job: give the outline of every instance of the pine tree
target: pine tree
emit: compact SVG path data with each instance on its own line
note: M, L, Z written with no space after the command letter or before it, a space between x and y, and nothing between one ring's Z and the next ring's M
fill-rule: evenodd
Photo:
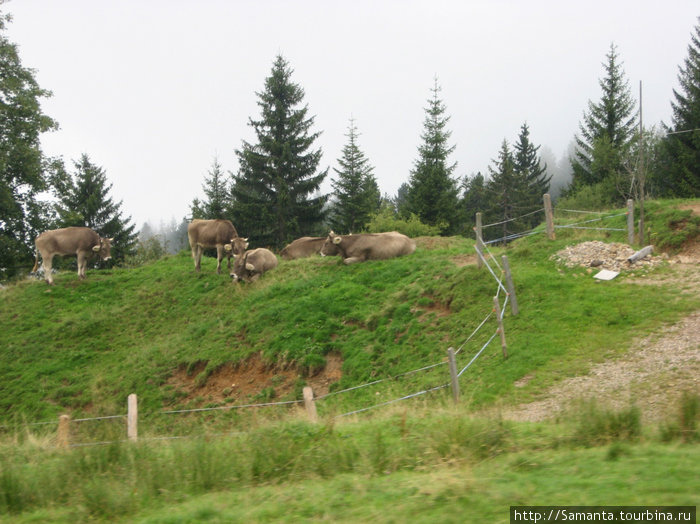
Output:
M225 217L229 192L222 167L217 158L214 158L210 169L202 187L206 198L203 202L196 198L192 201L191 208L193 218L216 219L221 219Z
M691 42L688 47L688 55L684 62L684 67L679 67L679 91L674 89L673 93L675 101L671 102L673 114L671 128L667 129L668 135L662 150L664 169L655 176L655 184L664 196L687 197L700 197L700 24L695 26L695 33L691 37Z
M456 148L447 144L452 133L446 128L450 118L445 115L446 107L439 97L440 88L436 80L432 90L433 96L428 102L423 132L421 138L423 142L418 149L419 157L414 166L409 179L409 187L403 212L406 216L411 213L416 214L422 222L434 226L442 226L444 234L454 232L458 224L458 195L457 182L451 177L456 167L456 163L448 164L448 157Z
M347 132L348 142L343 148L341 157L338 161L340 169L333 168L338 177L332 180L333 191L332 196L334 200L330 215L330 223L333 230L340 233L350 233L362 231L368 223L372 214L378 212L380 201L380 192L371 164L357 144L358 132L352 118Z
M471 177L465 177L461 186L463 193L461 201L462 221L465 228L463 232L466 236L471 236L476 221L475 216L477 212L484 212L488 209L488 204L486 184L484 176L479 172Z
M528 214L525 221L529 226L533 227L543 220L540 214L529 214L542 207L542 195L549 192L549 187L552 176L548 175L546 165L542 166L538 152L540 146L535 147L530 140L530 134L528 126L525 122L521 128L520 134L514 146L514 168L516 176L522 179L524 186L524 193L521 201L517 202L521 216Z
M321 133L310 133L315 118L307 117L308 106L298 107L304 100L304 90L291 80L292 71L287 61L281 56L276 57L270 76L265 81L265 88L258 95L261 112L260 120L249 119L249 124L255 131L257 143L253 144L243 141L241 149L236 151L239 161L239 170L233 181L231 211L237 228L241 234L251 238L251 244L280 247L290 240L299 236L319 232L324 218L324 206L328 196L316 194L328 171L316 172L321 159L321 150L310 150Z
M88 227L96 231L100 236L113 238L112 245L112 264L122 261L126 255L133 255L138 236L135 224L130 223L132 218L123 218L121 208L122 202L115 203L109 195L113 185L108 182L104 169L92 163L87 155L83 154L78 162L74 162L75 173L66 177L59 193L59 201L56 205L61 227L78 226Z
M508 142L504 139L497 160L493 160L493 166L489 166L489 179L486 185L487 210L484 214L486 222L497 223L501 224L500 233L484 233L484 240L498 238L506 239L511 235L523 231L527 226L518 217L522 216L520 205L524 200L527 193L525 179L515 171L515 159Z
M41 111L40 100L51 96L51 92L40 88L34 77L34 71L23 66L19 57L17 45L9 41L5 35L6 24L11 21L11 15L0 13L0 280L15 275L27 264L30 268L34 250L34 237L47 227L49 220L48 205L37 198L40 193L48 189L49 181L46 172L50 164L42 153L40 146L40 134L57 129L58 124Z
M573 183L575 187L606 182L611 186L607 189L612 200L616 199L615 179L624 172L624 163L635 136L637 114L635 110L635 101L632 95L618 56L616 47L612 44L606 57L608 62L604 64L605 76L599 83L603 93L599 103L588 102L588 111L584 113L583 122L579 124L580 135L576 137L577 150L571 161L573 172Z

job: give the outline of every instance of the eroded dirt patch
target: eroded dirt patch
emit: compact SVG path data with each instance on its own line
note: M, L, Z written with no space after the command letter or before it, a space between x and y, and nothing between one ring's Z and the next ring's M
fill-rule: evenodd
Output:
M245 361L237 365L225 364L206 376L206 362L199 363L189 369L185 366L179 367L167 382L183 394L182 402L194 402L198 404L257 402L278 400L287 397L295 391L302 376L299 370L291 368L282 369L277 366L271 366L263 362L259 354L254 354ZM331 353L326 358L326 367L313 376L303 378L307 385L312 387L316 396L326 394L332 384L340 380L342 376L342 359L339 354Z

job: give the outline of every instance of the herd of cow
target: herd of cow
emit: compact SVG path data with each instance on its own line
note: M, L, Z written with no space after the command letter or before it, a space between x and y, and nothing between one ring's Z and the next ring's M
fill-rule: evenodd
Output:
M217 248L217 272L221 274L221 261L227 256L230 275L234 282L238 281L253 282L266 272L278 266L278 258L273 252L265 248L248 249L248 239L240 237L230 221L221 219L207 220L195 219L188 226L188 236L196 271L199 272L202 253L205 248ZM397 232L373 233L349 235L338 235L331 231L327 237L301 237L288 245L279 253L282 258L289 260L307 257L317 254L324 256L341 256L345 264L350 264L370 260L388 259L413 253L416 248L415 241ZM103 238L88 227L70 227L45 232L36 237L36 257L33 272L37 271L41 254L45 278L48 284L53 284L52 261L55 255L66 256L77 256L78 276L84 280L88 259L97 254L103 261L110 258L112 238ZM235 258L231 272L231 257Z

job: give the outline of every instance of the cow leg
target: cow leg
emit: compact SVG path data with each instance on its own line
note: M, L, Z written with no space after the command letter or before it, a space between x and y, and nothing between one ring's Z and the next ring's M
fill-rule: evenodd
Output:
M223 247L218 245L217 246L216 248L217 252L217 274L221 274L221 264L223 257Z
M42 253L43 266L45 277L46 282L50 285L54 284L52 273L52 264L53 254L46 256Z
M85 275L86 263L87 263L85 254L79 253L78 252L77 257L78 275L81 280L85 279Z
M362 262L365 260L363 257L348 257L343 260L343 262L347 265Z
M201 246L197 245L193 248L193 255L195 259L195 270L196 272L200 272L201 267L200 262L201 264L201 258L203 249Z

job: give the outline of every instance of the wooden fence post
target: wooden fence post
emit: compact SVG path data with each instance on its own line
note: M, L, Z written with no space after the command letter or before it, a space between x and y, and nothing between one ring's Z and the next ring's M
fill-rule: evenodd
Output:
M519 312L515 290L507 256L503 254L502 259L506 283L506 286L508 290L508 294L511 305L511 310L513 315L517 315Z
M305 405L309 418L311 422L317 422L317 414L315 402L313 398L313 392L311 387L307 386L303 388L303 396Z
M482 240L483 239L482 232L482 213L477 211L476 216L476 224L475 228L476 240L476 248L480 253L484 254L484 246ZM480 269L483 265L481 257L477 255L477 268Z
M57 441L58 447L66 449L69 447L70 435L70 415L64 414L59 417L58 429L57 434Z
M553 216L553 212L550 195L548 193L543 195L544 208L545 212L546 224L546 232L549 240L555 240L555 236Z
M127 400L127 437L129 441L135 442L138 438L138 403L136 394L129 394Z
M448 359L450 372L452 393L454 403L457 404L459 400L460 391L456 365L456 361L454 348L450 347L448 349Z
M629 246L634 244L634 201L631 199L627 199L627 220L628 242Z
M503 324L499 301L496 295L493 299L495 311L498 324L498 331L500 335L502 350L504 358L508 356L504 329Z

